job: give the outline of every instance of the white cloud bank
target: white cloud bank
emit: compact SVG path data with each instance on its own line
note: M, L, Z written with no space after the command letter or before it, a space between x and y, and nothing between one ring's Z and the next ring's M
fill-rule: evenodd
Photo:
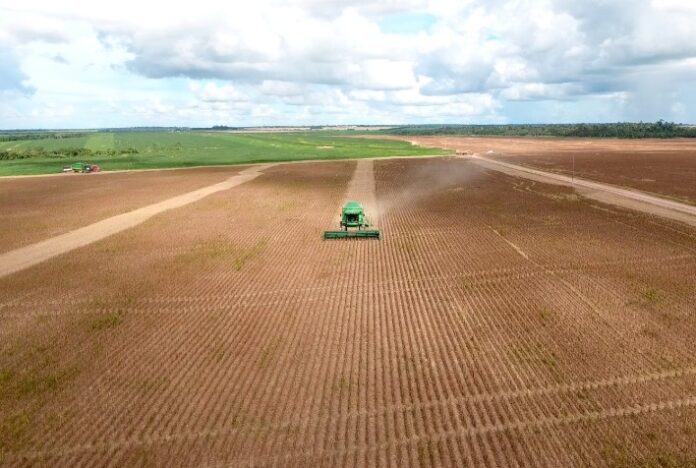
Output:
M70 1L56 2L29 0L20 3L0 2L0 128L156 125L241 125L442 122L523 122L670 119L696 121L696 10L691 0L590 0L576 3L562 0L421 0L366 2L351 0L261 0L237 5L233 2L116 2Z

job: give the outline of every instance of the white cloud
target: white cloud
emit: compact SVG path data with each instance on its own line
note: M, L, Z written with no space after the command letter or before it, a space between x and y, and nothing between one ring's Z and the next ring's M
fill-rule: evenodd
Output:
M273 80L263 80L259 88L260 92L266 95L281 96L297 96L302 94L306 91L306 87L298 83L285 81Z
M190 85L190 89L196 94L199 99L206 102L222 102L247 101L248 97L243 93L238 90L234 85L223 85L219 86L213 82L209 82L202 84L193 81Z
M487 121L539 119L535 103L554 102L553 116L573 115L601 101L603 113L586 112L586 121L602 117L650 119L677 117L696 121L692 89L696 75L696 8L691 0L589 0L581 3L558 0L393 0L366 2L355 0L258 0L252 3L214 2L134 2L103 3L83 0L59 2L28 0L19 4L0 0L0 86L3 97L0 127L51 125L62 116L55 112L43 120L40 111L50 103L74 111L61 117L70 125L114 124L129 125L166 123L188 125L310 122L314 123L431 121ZM413 22L399 34L384 33L379 24L387 15L392 22L407 17ZM418 14L426 15L428 27L418 31ZM510 113L508 103L516 103L515 113Z

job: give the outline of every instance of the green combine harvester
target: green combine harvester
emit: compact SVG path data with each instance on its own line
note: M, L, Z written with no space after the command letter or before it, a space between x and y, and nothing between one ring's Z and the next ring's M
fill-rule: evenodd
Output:
M343 207L341 213L340 230L328 231L324 231L324 239L347 238L353 238L357 237L364 238L380 238L380 231L376 229L368 229L370 226L367 221L364 214L364 210L361 204L355 201L349 201ZM349 230L349 228L357 228L354 230Z

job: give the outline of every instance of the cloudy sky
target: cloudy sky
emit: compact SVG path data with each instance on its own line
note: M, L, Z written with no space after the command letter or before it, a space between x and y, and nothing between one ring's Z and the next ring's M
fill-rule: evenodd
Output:
M0 128L70 128L161 125L180 126L441 123L496 123L658 120L696 123L696 0L393 0L360 2L351 0L285 0L157 2L122 0L118 2L0 0Z

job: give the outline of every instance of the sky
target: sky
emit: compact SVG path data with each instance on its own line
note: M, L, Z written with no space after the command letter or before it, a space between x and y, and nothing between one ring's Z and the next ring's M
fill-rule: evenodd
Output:
M118 2L0 0L0 129L33 128L90 128L144 126L411 124L418 123L543 123L644 121L665 120L696 124L696 0L397 0L373 1L335 0L284 0L164 2L122 0Z

